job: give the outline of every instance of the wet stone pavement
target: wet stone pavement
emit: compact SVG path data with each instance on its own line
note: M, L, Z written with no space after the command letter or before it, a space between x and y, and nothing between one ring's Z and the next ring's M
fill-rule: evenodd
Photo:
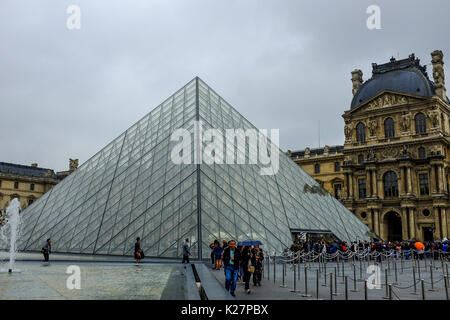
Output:
M152 300L167 299L187 299L186 269L181 265L169 264L153 264L115 263L97 262L93 263L79 262L51 262L47 265L46 263L37 261L17 261L15 267L19 271L9 274L3 270L0 274L0 300L11 299L135 299L148 299ZM66 284L68 277L72 274L66 273L69 265L79 265L81 273L81 288L69 290Z

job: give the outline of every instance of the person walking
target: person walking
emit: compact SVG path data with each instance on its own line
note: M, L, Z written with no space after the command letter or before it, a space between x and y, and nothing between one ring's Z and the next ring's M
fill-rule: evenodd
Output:
M254 286L261 286L262 272L264 256L262 251L259 247L258 245L255 245L251 252L252 256L252 264L255 268L253 275L253 282Z
M245 285L245 289L247 293L248 294L252 293L251 292L249 285L250 280L252 272L249 269L249 267L253 267L252 270L255 268L251 265L251 252L249 246L248 246L243 245L241 249L241 254L240 265L242 269L243 275L242 279Z
M140 237L137 237L136 240L134 251L134 258L136 261L136 263L140 263L141 259L145 258L144 257L144 253L141 247L141 241Z
M182 248L183 250L183 256L182 263L187 262L185 263L189 263L189 256L191 255L190 250L189 242L189 238L186 238Z
M42 248L41 251L42 252L44 256L44 260L45 262L49 262L49 255L51 252L51 238L47 239Z
M238 269L238 273L237 282L240 282L243 278L243 274L244 276L242 265L240 265ZM240 254L242 251L242 247L241 245L237 245L236 248L239 252Z
M235 292L237 280L238 272L240 264L240 251L236 249L236 240L230 240L227 247L223 251L223 260L225 268L224 268L226 276L225 277L225 289L233 296L235 296Z
M222 241L222 254L221 259L223 264L224 259L223 261L223 253L225 249L226 247L227 249L228 243L224 238ZM224 267L224 275L226 275L226 270Z

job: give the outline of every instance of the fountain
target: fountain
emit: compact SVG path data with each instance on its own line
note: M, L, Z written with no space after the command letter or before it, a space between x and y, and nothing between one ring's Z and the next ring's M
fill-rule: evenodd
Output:
M14 198L10 203L6 210L6 223L0 229L0 239L2 243L0 247L4 247L4 245L7 245L8 239L7 234L9 230L9 254L8 273L12 273L15 260L16 256L16 245L20 229L20 225L21 219L19 211L20 209L20 203L18 199Z

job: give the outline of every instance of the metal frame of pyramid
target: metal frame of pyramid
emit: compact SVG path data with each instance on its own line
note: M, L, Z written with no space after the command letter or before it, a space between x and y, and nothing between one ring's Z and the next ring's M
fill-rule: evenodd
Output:
M193 131L193 120L200 120L206 128L256 128L200 79L196 77L101 150L61 182L23 211L23 231L18 246L19 250L39 251L47 237L53 240L53 252L116 255L132 255L136 236L141 237L146 256L163 257L179 257L182 253L182 243L185 237L190 237L193 257L209 258L209 244L215 239L235 239L239 241L249 238L260 240L268 252L279 252L292 244L291 230L313 230L330 231L339 239L348 241L369 240L367 227L281 151L277 147L280 162L277 174L264 176L259 174L260 166L256 164L174 164L170 159L170 151L174 142L170 141L170 134L180 127Z

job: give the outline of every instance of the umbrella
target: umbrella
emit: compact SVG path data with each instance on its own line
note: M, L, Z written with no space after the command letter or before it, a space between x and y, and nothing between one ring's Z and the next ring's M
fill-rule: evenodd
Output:
M424 245L423 243L418 241L419 242L415 242L414 245L414 247L419 250L423 250L425 246Z
M252 246L256 245L260 246L263 244L258 240L247 239L247 240L242 241L237 244L239 246Z

